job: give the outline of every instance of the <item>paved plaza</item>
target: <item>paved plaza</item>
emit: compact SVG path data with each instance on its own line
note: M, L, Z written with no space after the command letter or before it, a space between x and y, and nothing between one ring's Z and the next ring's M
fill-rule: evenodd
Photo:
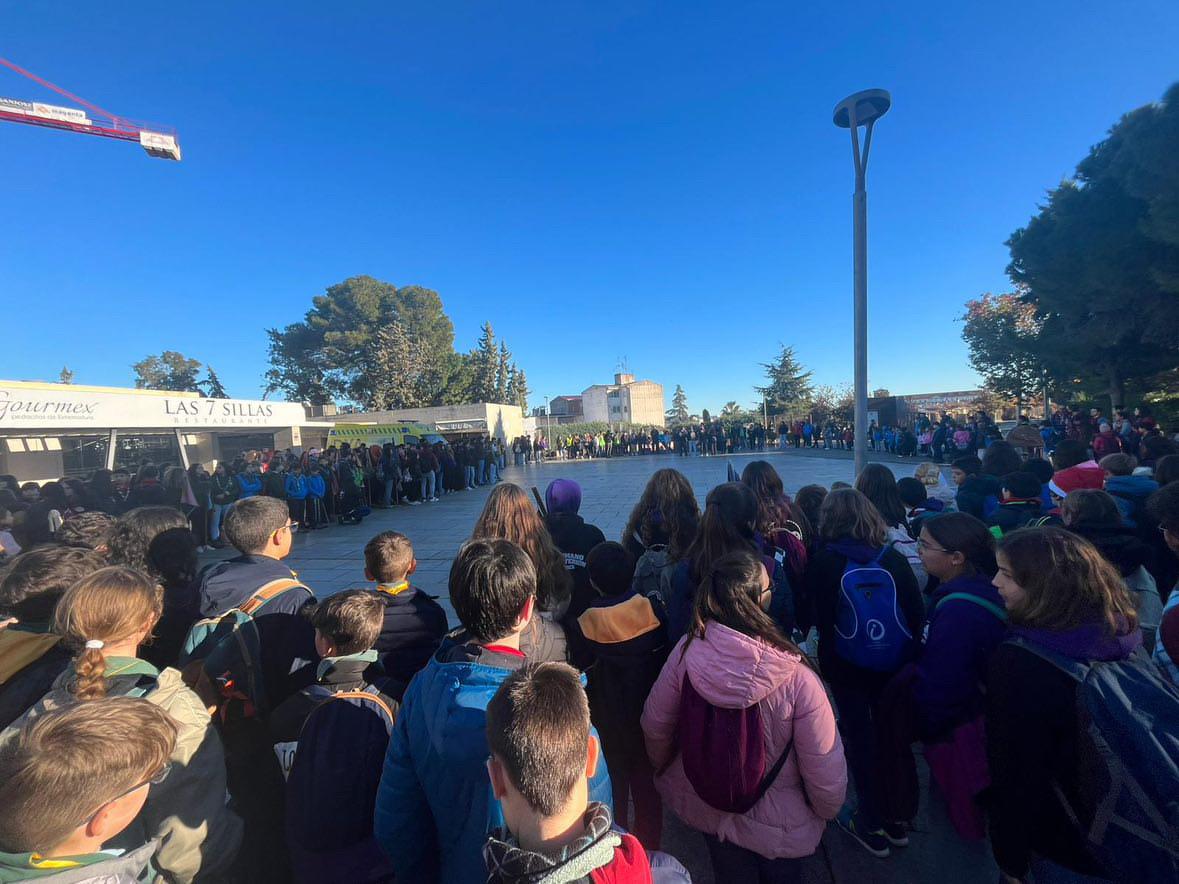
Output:
M711 457L645 456L577 461L558 461L504 470L504 480L543 491L548 482L558 477L576 480L583 488L582 516L602 529L608 539L618 540L632 508L649 477L658 469L674 466L690 479L702 506L709 489L726 480L729 462L739 473L750 460L764 458L774 464L790 493L809 483L852 482L853 471L850 453L788 450ZM447 595L447 573L458 546L469 535L490 490L487 486L446 496L436 503L376 511L359 526L333 526L326 530L297 534L288 563L320 598L350 588L365 586L362 549L367 540L382 530L398 530L411 537L419 564L412 582L438 597L453 625L458 625ZM818 852L806 861L804 880L807 884L895 882L952 882L956 884L992 884L998 875L986 843L968 844L954 835L940 803L931 810L928 790L923 791L922 807L909 848L896 849L889 860L876 860L831 825ZM686 863L696 884L710 884L713 880L703 840L667 813L663 848ZM911 475L917 461L871 455L871 459L886 462L897 476ZM232 551L222 551L202 558L228 557Z

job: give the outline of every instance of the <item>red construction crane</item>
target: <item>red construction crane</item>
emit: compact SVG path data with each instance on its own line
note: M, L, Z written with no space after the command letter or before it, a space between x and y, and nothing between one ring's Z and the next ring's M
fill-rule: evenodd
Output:
M0 64L82 106L85 110L0 97L0 120L105 137L119 140L139 143L150 156L179 161L182 155L175 129L132 120L112 114L1 57Z

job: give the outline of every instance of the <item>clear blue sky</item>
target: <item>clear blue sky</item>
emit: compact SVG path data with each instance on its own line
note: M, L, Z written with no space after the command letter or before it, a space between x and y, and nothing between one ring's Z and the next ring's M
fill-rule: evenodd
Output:
M53 379L67 362L80 383L129 385L132 361L171 348L214 365L233 396L258 396L266 363L265 327L296 321L326 286L358 273L439 290L462 349L471 346L485 317L507 339L532 382L534 402L607 380L624 355L635 374L686 388L692 409L753 402L759 362L790 342L821 384L850 381L852 164L846 133L830 124L831 107L847 93L872 86L891 89L895 107L878 127L869 171L871 339L870 383L902 393L973 385L956 319L968 297L1006 287L1004 241L1122 113L1157 98L1179 74L1179 4L1154 2L839 3L510 3L79 3L4 4L0 54L116 113L175 125L182 137L184 163L149 160L136 146L0 122L0 286L5 319L0 378ZM54 101L52 93L0 69L0 95Z

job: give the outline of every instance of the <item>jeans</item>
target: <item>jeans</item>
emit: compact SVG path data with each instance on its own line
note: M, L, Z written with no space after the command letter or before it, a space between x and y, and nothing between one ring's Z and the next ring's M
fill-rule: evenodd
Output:
M839 712L838 727L843 740L848 771L856 791L858 826L868 832L879 830L883 823L877 749L876 720L880 688L869 688L859 685L831 683L830 688Z
M787 448L788 444L788 438L787 434L779 434L779 448L783 449Z
M729 842L722 842L713 835L702 833L709 853L716 881L746 884L798 884L801 880L802 858L788 858L768 859L750 850Z
M434 497L444 493L445 493L443 482L443 469L439 467L434 473Z
M229 503L225 504L213 504L210 511L209 528L209 536L211 540L215 542L220 540L220 530L223 517L226 512L232 504Z
M470 488L474 487L475 473L475 467L472 465L466 465L464 468L466 488Z
M386 479L384 482L384 498L383 502L386 507L388 507L392 505L394 501L394 493L396 482L394 479Z
M427 471L422 475L420 487L421 489L421 501L427 501L434 497L435 487L435 475L433 471Z

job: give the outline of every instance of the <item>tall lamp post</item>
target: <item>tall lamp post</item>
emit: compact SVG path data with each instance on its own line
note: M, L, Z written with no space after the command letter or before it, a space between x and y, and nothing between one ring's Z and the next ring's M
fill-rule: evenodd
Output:
M874 124L891 107L891 95L884 89L870 89L853 94L839 103L833 113L833 121L836 126L850 130L855 172L855 189L853 197L854 254L854 470L858 477L866 462L868 421L867 416L867 215L866 172ZM862 151L858 131L862 125L865 131Z

